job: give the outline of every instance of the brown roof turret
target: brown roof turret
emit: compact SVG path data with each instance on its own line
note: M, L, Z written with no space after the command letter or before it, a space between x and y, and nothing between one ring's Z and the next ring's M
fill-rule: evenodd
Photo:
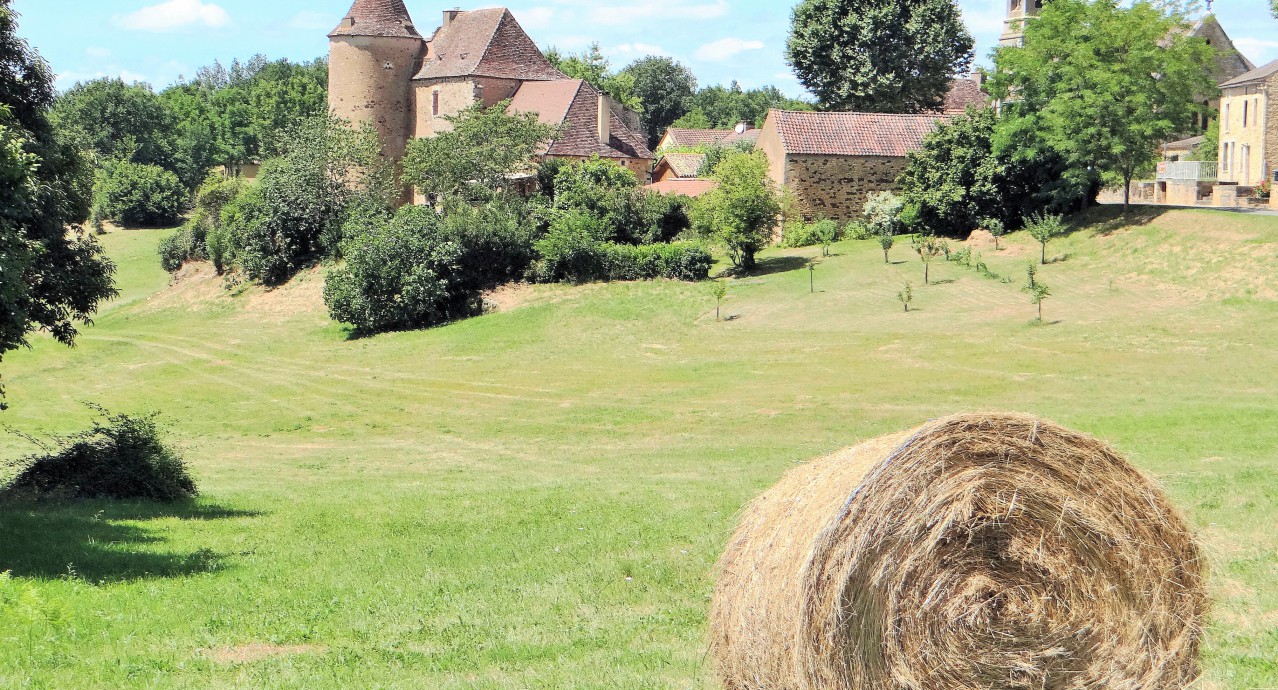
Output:
M347 15L338 26L329 36L363 36L421 38L402 0L356 0Z

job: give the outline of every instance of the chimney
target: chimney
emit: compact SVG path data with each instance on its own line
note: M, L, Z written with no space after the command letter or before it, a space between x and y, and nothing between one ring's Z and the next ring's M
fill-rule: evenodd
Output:
M460 8L455 8L451 10L443 10L443 27L448 28L461 12Z
M611 107L609 98L605 94L600 94L598 98L598 104L597 129L599 141L601 145L606 146L610 145L611 133Z

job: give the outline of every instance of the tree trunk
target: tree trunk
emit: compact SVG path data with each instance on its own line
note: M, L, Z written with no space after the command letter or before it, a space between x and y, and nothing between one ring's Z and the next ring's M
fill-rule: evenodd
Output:
M1127 215L1130 207L1130 193L1131 175L1127 173L1124 173L1125 188L1124 195L1123 215Z
M721 320L720 317L720 306L721 306L719 302L717 302L716 307L716 320L717 322Z
M1041 303L1042 305L1041 299L1037 305L1038 309L1038 320L1041 324L1042 320L1042 308Z
M889 250L885 249L883 251L885 264L889 264L890 263L889 256Z
M925 262L925 285L930 285L930 263Z
M1046 265L1046 251L1047 241L1045 240L1041 242L1041 265Z

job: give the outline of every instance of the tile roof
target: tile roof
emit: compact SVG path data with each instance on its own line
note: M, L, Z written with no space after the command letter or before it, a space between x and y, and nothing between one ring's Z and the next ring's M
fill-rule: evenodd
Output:
M428 44L428 51L422 67L414 79L437 79L461 77L491 77L525 81L560 80L568 78L552 65L507 9L496 8L458 13L447 26L440 27Z
M706 159L706 154L690 153L667 153L662 156L659 164L666 163L678 178L696 178Z
M988 98L977 82L972 79L962 78L951 80L950 88L944 99L943 111L947 114L963 114L969 105L984 108L988 103Z
M364 36L421 38L402 0L356 0L343 20L329 36Z
M909 152L920 148L926 135L935 129L938 120L948 119L942 115L913 115L843 112L805 112L774 110L769 113L769 121L774 119L784 151L789 154L903 157Z
M677 194L692 197L697 197L718 187L719 183L713 180L703 179L677 179L661 181L645 186L644 189L664 195L673 195Z
M1164 150L1192 150L1201 144L1206 138L1202 135L1197 136L1170 142L1164 144Z
M666 131L674 146L685 147L712 146L718 144L730 144L740 141L756 142L761 131L755 128L747 129L744 133L738 134L735 129L700 129L678 128L671 127Z
M549 144L543 155L570 157L584 157L654 159L653 155L646 145L644 137L630 129L616 113L610 113L610 140L607 146L600 143L598 133L599 91L583 80L561 80L552 82L527 82L521 85L512 99L508 111L513 112L536 112L543 123L562 126L560 136Z
M1233 79L1221 84L1221 88L1230 87L1264 79L1278 73L1278 59L1261 67L1245 73Z

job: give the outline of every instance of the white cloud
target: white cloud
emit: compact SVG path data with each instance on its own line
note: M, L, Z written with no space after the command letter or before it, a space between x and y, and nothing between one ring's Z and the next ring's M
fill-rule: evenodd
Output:
M615 5L592 7L589 13L590 20L595 23L609 25L632 24L643 20L658 19L665 21L676 21L683 20L702 21L720 18L729 13L727 0L717 0L711 3L690 3L685 0L649 0L622 5Z
M695 56L700 60L715 62L726 61L743 52L754 50L760 50L766 47L764 43L756 40L746 40L738 38L725 38L704 45L697 49Z
M646 55L668 56L671 54L660 46L638 42L633 43L624 43L609 50L606 52L628 56L635 55L648 56Z
M322 30L331 29L335 22L331 16L312 11L302 11L293 16L288 23L288 28L303 30Z
M534 30L547 28L553 25L555 14L555 9L547 7L535 7L516 11L512 11L520 25L527 30Z
M1232 39L1237 50L1249 58L1257 65L1262 65L1270 61L1278 51L1278 41L1261 39L1250 36L1245 36Z
M160 4L144 7L132 13L113 17L113 23L121 28L133 30L161 32L197 25L213 28L227 27L231 24L230 16L221 6L211 3L203 3L199 0L169 0Z

